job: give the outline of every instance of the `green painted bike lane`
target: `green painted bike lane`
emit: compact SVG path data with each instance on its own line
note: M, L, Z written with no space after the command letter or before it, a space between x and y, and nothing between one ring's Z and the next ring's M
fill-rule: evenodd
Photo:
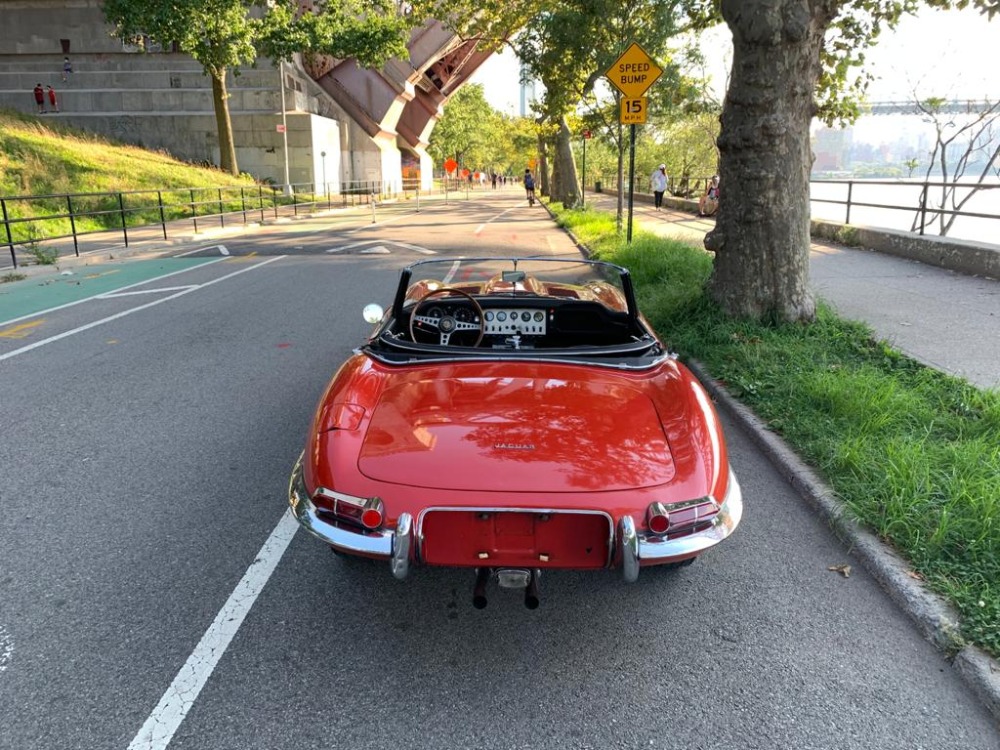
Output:
M93 297L190 269L221 260L217 257L165 258L130 261L126 263L88 266L72 269L72 274L38 277L0 284L0 324L51 309L66 306Z

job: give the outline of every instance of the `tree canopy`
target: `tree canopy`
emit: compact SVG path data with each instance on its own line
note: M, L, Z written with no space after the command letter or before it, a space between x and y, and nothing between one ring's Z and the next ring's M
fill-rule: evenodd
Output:
M447 158L454 157L460 166L500 173L520 173L535 151L536 126L529 118L511 117L496 111L486 101L482 84L468 84L460 89L447 103L442 117L432 132L428 149L436 166L440 167Z

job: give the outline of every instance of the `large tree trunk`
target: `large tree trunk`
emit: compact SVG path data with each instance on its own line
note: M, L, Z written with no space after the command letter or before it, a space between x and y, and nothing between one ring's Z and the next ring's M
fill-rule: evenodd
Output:
M557 138L557 149L556 160L560 177L558 198L565 208L574 208L580 204L579 178L573 156L571 134L565 115L560 120L560 126Z
M555 137L553 145L553 153L550 184L548 194L552 201L561 200L563 189L562 185L563 179L561 168L558 137Z
M541 133L538 137L539 155L536 176L536 182L540 195L544 196L548 196L550 192L547 158L548 145L545 137Z
M733 35L734 52L732 74L721 117L720 150L720 204L715 228L705 237L705 247L716 253L710 288L711 295L730 315L789 321L810 321L816 312L809 281L810 218L809 179L812 162L809 127L816 110L814 95L820 72L820 53L824 34L841 0L722 0L722 14Z
M238 176L239 172L235 152L231 120L228 105L228 97L225 80L226 70L210 70L210 75L212 83L213 101L216 119L220 153L220 167L234 176Z

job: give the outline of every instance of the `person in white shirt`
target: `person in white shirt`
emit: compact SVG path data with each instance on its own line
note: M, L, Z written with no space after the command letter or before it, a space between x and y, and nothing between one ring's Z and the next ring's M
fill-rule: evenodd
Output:
M661 208L664 194L667 188L668 181L665 164L660 164L651 176L651 185L654 196L654 201L655 209L659 211Z

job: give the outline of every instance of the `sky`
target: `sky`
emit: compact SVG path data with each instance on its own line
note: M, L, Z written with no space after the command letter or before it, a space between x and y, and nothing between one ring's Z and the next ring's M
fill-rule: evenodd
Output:
M868 51L869 68L876 78L868 92L871 101L895 101L911 99L914 89L921 97L940 96L947 98L1000 98L1000 76L998 72L996 47L1000 45L1000 17L990 23L976 11L935 11L928 9L902 20L895 31L884 33L878 45ZM495 109L512 114L519 114L520 87L516 56L510 50L494 55L477 70L470 81L485 84L485 97ZM704 45L718 47L722 53L711 57L720 63L711 73L717 86L725 86L726 67L731 59L731 46L728 30L723 26L710 32Z

